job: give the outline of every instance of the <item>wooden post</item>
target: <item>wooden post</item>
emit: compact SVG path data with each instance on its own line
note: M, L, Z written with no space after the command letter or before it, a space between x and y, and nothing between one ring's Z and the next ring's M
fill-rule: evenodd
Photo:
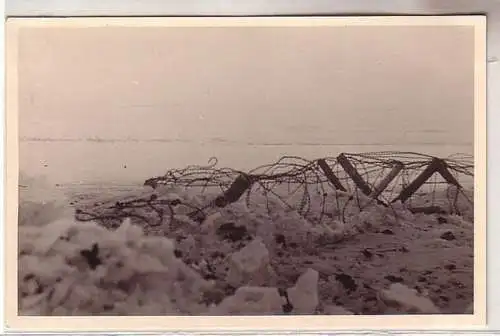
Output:
M238 201L239 199L245 192L253 183L256 177L241 173L240 174L231 185L223 194L224 195L219 196L215 199L214 204L218 207L224 207L231 203Z
M404 163L395 160L395 164L393 168L389 173L375 188L369 196L371 198L376 198L386 189L389 184L401 171L404 167Z
M342 185L340 181L337 177L333 172L329 165L326 163L325 159L320 159L317 161L319 166L324 173L328 180L333 184L336 189L346 192L346 188Z
M150 178L148 179L144 182L144 186L149 186L153 188L154 189L156 189L158 184L158 178Z
M441 207L437 206L425 206L423 207L411 207L409 210L413 213L433 214L445 214L446 212Z
M456 179L450 172L447 167L446 163L442 160L440 160L438 169L437 170L440 174L446 181L446 182L455 186L459 188L461 188L461 186L459 182Z
M442 159L434 158L433 159L424 171L414 180L405 188L402 190L398 197L397 197L392 201L393 203L399 200L404 203L409 198L437 171L442 163L441 160Z
M372 191L370 187L363 179L356 169L349 161L346 156L342 153L337 158L338 163L342 166L345 171L353 181L360 190L366 195L370 195Z

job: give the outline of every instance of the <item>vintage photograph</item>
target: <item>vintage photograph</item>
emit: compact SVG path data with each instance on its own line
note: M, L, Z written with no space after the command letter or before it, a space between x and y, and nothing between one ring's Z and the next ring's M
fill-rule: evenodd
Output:
M207 17L202 25L118 25L21 27L17 33L17 89L19 170L18 191L18 315L23 316L124 316L347 315L474 314L474 281L485 275L474 273L474 233L480 223L475 222L475 157L475 108L477 100L475 24L313 24L297 24L257 24L215 24Z

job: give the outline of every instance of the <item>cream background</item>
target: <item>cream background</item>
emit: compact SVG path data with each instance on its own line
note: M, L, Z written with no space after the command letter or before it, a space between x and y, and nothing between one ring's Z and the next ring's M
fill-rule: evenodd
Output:
M462 18L412 18L412 24L447 25L461 23L475 26L475 93L474 144L476 164L476 193L475 197L477 226L475 237L475 269L478 275L475 290L475 311L478 313L473 316L422 316L375 317L363 316L337 317L333 326L331 317L264 317L233 319L221 317L195 318L154 318L150 317L107 319L95 319L90 320L74 318L63 321L48 318L18 318L15 314L15 295L7 301L7 325L16 330L82 330L144 330L144 326L148 325L148 330L216 330L218 334L224 331L273 330L313 330L387 328L410 329L448 329L473 328L484 324L485 320L484 304L485 300L485 251L486 195L485 191L486 181L486 157L485 80L485 65L486 53L484 37L485 28L481 20ZM6 201L7 222L16 222L17 197L15 193L17 187L18 153L18 77L15 68L18 59L17 48L17 36L19 25L33 26L41 23L29 20L15 20L8 23L8 45L7 62L14 67L7 67L7 82L8 86L7 103L8 110L6 126L6 155L8 159L6 184L7 192ZM15 226L6 225L6 269L8 270L6 280L6 293L16 293L15 267L16 253L16 233ZM319 19L320 24L341 25L349 24L368 25L379 24L390 25L408 23L409 18L394 18L348 19L338 20ZM180 19L158 22L158 19L140 20L134 19L128 20L106 19L105 24L124 25L187 25L200 24L199 20ZM82 21L66 20L45 20L45 25L58 26L101 26L105 21L87 19ZM310 25L312 20L304 19L290 19L286 25ZM267 19L263 22L268 25L284 25L283 20ZM232 24L241 25L256 24L244 19L236 19ZM211 22L217 25L220 20L216 20Z

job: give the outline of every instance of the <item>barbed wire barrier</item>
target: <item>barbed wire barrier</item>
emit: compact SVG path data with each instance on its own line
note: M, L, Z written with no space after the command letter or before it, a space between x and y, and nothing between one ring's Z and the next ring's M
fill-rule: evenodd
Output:
M188 166L183 169L172 169L162 176L147 179L143 184L152 188L152 194L120 200L111 204L107 201L97 206L77 208L76 219L82 221L96 220L108 227L117 227L127 217L150 227L173 223L175 216L184 215L196 223L202 224L210 213L234 203L244 203L249 210L265 211L271 219L279 208L293 212L314 225L335 222L345 223L374 207L381 207L391 210L403 207L415 213L461 215L473 223L473 189L474 165L472 155L457 154L444 159L418 153L404 152L375 152L353 154L343 153L338 156L312 160L291 156L284 156L276 162L244 172L230 168L217 167L218 160L212 157L207 166ZM163 190L178 191L182 189L194 197L179 197ZM393 211L396 218L398 212Z

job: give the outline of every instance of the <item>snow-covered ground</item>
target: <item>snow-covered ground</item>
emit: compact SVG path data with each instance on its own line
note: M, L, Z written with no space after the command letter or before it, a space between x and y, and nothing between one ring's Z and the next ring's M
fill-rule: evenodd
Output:
M43 184L22 177L20 194L19 255L19 307L21 315L150 315L353 314L436 313L469 313L473 297L473 223L472 207L463 217L449 214L414 214L399 203L390 208L371 203L360 212L358 207L348 205L349 195L340 195L326 205L326 212L333 214L343 209L344 219L334 216L328 221L317 222L285 206L276 199L254 196L250 207L243 199L224 208L207 210L206 217L198 220L187 214L193 210L184 203L201 207L215 195L165 188L153 191L145 186L62 190L48 188ZM134 197L149 197L154 193L159 200L177 200L175 216L166 218L155 226L145 226L133 218L118 221L80 222L74 219L74 208L90 209ZM310 200L313 215L316 200Z

